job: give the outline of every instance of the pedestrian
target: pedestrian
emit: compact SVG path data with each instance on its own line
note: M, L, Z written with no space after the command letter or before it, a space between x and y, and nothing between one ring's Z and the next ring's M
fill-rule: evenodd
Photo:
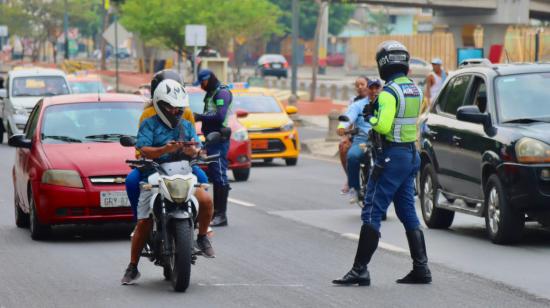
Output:
M372 140L377 153L374 167L369 179L362 215L362 222L357 250L352 269L341 278L333 280L333 284L346 285L358 284L364 286L370 285L370 276L367 266L378 245L380 234L380 221L392 201L399 219L405 228L413 265L412 271L396 283L409 283L426 284L432 281L431 273L429 269L424 237L415 209L414 190L414 180L420 165L420 158L415 146L416 136L416 120L419 114L422 95L420 88L407 76L410 56L405 46L396 41L385 41L377 48L376 59L380 76L386 83L372 109L366 111L365 116L375 132L375 136Z
M228 161L227 157L230 141L230 136L225 132L228 132L228 124L229 110L232 100L232 94L226 85L222 84L211 70L204 69L199 72L197 80L194 84L195 86L199 85L206 93L204 100L204 112L201 114L194 114L195 120L202 122L202 132L205 136L212 132L220 132L223 137L223 141L216 144L206 144L207 155L220 155L219 159L208 166L208 175L213 184L214 190L214 215L211 224L212 227L223 226L227 226L228 222L226 213L227 209L228 196L230 188L227 176Z
M425 97L426 101L429 105L428 108L433 104L433 100L437 97L447 76L447 74L442 67L443 61L439 58L434 58L431 62L433 71L430 73L426 79Z
M356 79L355 84L356 96L350 99L348 106L351 106L355 102L365 98L369 95L368 84L369 79L365 76L361 76ZM342 166L347 176L348 175L347 168L347 155L352 143L349 135L343 135L339 144L339 155ZM349 182L347 179L344 187L340 190L342 195L349 194L350 190L349 186Z

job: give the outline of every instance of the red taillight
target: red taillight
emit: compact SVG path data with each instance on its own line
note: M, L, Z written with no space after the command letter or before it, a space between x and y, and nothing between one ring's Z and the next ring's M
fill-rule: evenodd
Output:
M284 68L288 68L288 63L286 62L283 64Z
M270 67L268 63L266 63L262 66L264 66L264 68L269 68Z

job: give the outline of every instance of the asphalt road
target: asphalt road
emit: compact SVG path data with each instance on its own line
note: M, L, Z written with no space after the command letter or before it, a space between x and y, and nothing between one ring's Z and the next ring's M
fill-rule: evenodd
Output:
M230 227L215 230L214 245L218 256L213 260L200 259L193 269L191 285L185 294L173 293L169 284L162 280L162 270L143 259L140 265L142 277L136 286L120 286L119 281L128 262L131 226L104 225L100 226L67 226L55 228L53 238L42 242L31 241L28 230L15 228L13 217L13 191L10 174L14 151L0 144L0 216L0 307L322 307L548 307L550 303L548 291L548 260L550 256L549 233L543 230L528 231L526 243L515 247L502 247L491 244L481 235L480 222L460 215L451 231L427 231L426 235L434 280L432 285L415 286L397 285L394 280L406 274L410 268L410 259L405 251L405 236L393 213L383 228L381 249L377 250L370 267L374 285L368 288L331 286L330 281L346 272L351 264L356 246L356 235L359 224L359 209L348 204L338 193L343 180L341 168L333 162L302 157L296 167L285 167L283 161L255 165L249 182L232 184L231 201L229 209Z

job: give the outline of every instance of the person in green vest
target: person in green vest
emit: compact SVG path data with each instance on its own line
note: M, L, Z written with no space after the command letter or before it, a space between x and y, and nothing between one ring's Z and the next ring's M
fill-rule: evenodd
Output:
M420 158L415 146L415 142L417 138L416 123L423 95L419 87L407 77L410 56L405 46L398 41L384 41L378 48L376 59L380 76L386 83L373 107L366 106L364 113L365 119L371 124L374 131L372 138L377 150L375 165L369 179L362 214L363 223L360 232L359 242L352 269L340 279L333 280L333 284L370 286L370 276L367 266L377 248L380 236L380 222L392 201L397 215L404 226L413 263L413 270L403 278L395 282L400 283L428 284L433 280L429 269L424 236L415 210L414 181L420 166Z

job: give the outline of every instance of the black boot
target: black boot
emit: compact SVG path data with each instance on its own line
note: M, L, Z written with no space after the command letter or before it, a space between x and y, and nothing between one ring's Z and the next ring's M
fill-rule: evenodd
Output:
M215 186L214 193L215 194L214 201L214 207L215 209L213 219L210 225L213 227L227 226L228 224L226 213L227 208L227 204L228 194L230 189L229 184L225 186Z
M426 250L424 237L423 233L421 229L417 229L413 231L410 231L406 233L410 251L411 257L413 261L413 270L407 275L403 278L396 281L397 283L410 284L426 284L431 283L432 279L431 273L429 269L427 264L428 260Z
M377 248L379 240L380 233L373 228L370 224L362 224L356 255L352 269L345 275L341 278L332 281L333 284L344 285L348 285L357 284L361 286L370 286L370 275L367 266L370 261L373 254Z

